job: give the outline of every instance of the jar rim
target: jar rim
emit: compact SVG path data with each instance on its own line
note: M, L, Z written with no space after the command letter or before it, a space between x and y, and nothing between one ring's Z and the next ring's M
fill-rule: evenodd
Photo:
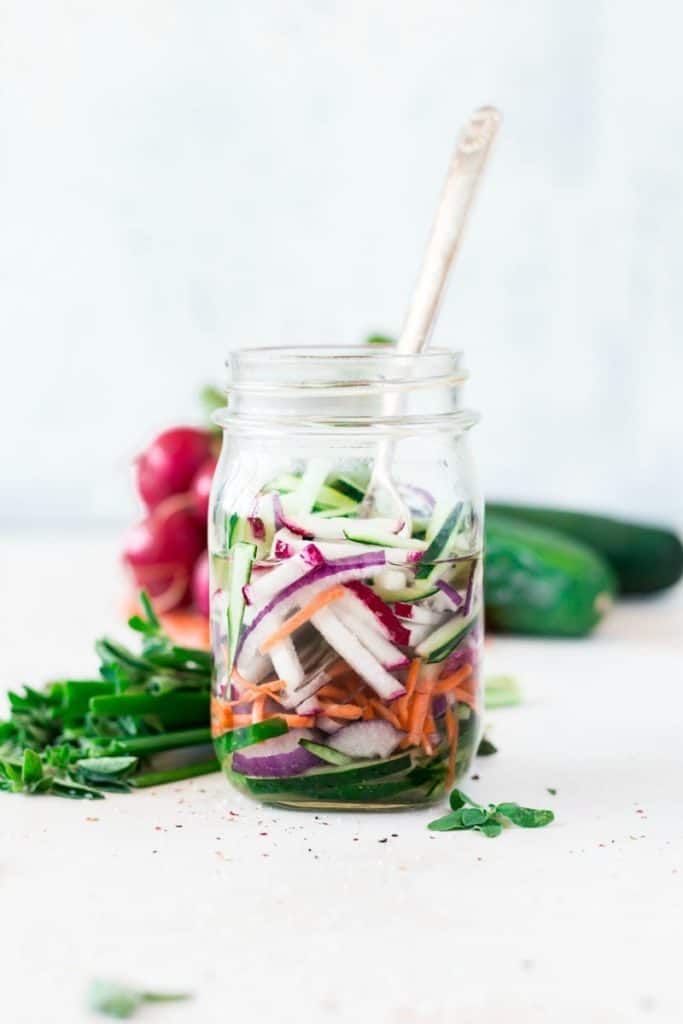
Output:
M462 365L462 352L437 347L415 354L400 353L390 346L325 346L301 345L289 347L250 347L231 352L226 362L230 375L226 388L231 404L214 415L214 421L221 427L239 428L261 434L291 429L312 433L340 428L347 437L352 432L418 433L423 430L446 429L461 432L476 422L476 414L460 408L454 397L468 376ZM411 405L421 393L423 408L417 416ZM435 395L443 395L445 399L432 402Z

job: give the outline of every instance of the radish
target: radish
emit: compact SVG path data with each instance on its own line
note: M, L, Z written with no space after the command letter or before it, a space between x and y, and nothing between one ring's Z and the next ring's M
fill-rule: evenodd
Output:
M396 729L388 722L381 720L357 722L344 727L337 732L330 744L334 749L356 758L385 758L391 755L397 748L404 734Z
M131 571L137 587L146 589L154 600L155 608L162 613L182 605L188 598L191 575L195 562L203 550L205 542L204 531L192 513L187 509L172 507L173 498L129 531L124 547L123 560Z
M313 739L316 735L309 729L290 729L287 733L258 743L233 753L232 769L245 775L263 777L285 777L300 774L309 768L318 766L323 762L318 757L299 745L299 739Z
M204 523L207 521L208 517L210 493L213 479L217 463L217 459L211 458L204 463L195 475L192 481L190 491L196 513L200 520Z
M210 587L209 580L209 563L208 552L204 551L199 557L194 567L191 586L193 603L198 612L205 617L209 617L210 606L209 591Z
M150 511L155 508L167 497L188 491L200 468L212 457L212 443L210 435L206 432L195 428L181 427L162 432L137 460L137 483L139 494Z

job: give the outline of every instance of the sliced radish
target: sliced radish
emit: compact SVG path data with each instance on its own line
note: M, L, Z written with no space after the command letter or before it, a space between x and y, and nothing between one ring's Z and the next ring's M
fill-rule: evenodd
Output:
M295 690L303 684L305 677L304 670L298 657L291 637L287 637L269 651L269 655L278 678L285 681L286 687L280 695L286 707L293 707L297 701Z
M383 667L354 634L338 617L329 606L317 612L312 618L312 623L324 638L365 681L385 700L392 700L400 696L405 692L405 688L391 675Z
M387 603L382 600L371 588L361 582L353 581L344 585L349 592L349 596L342 599L342 605L350 606L382 632L385 637L397 644L404 645L409 642L406 630Z
M442 622L444 617L442 613L430 609L414 603L402 603L398 602L393 606L393 610L400 619L407 619L414 623L426 624L435 626Z
M361 721L344 727L336 733L330 747L355 758L386 758L394 752L405 734L397 730L389 723L383 720Z
M333 560L355 554L385 552L386 562L393 565L408 565L418 562L423 552L418 548L387 548L359 543L350 540L330 541L322 541L316 540L315 545L326 560ZM277 531L274 537L272 553L274 558L283 559L288 558L302 550L305 545L311 542L287 529L283 528Z
M315 545L307 543L295 556L274 568L245 587L244 594L246 601L251 605L260 605L269 600L291 584L313 569L323 564L325 560L321 553Z
M370 571L384 562L384 553L370 553L327 562L304 574L280 590L264 605L252 621L242 632L236 655L239 660L242 649L250 656L268 635L273 632L294 607L302 605L332 585L366 577Z
M325 715L318 715L316 719L316 726L324 732L330 735L337 733L345 727L343 723L335 720Z
M317 697L314 695L303 700L300 704L296 705L296 713L302 716L315 715L323 708Z
M314 739L315 733L309 729L291 729L286 733L235 752L232 759L232 769L242 774L261 777L284 777L300 774L310 768L322 764L322 760L298 744L300 739Z
M360 641L365 648L376 657L380 664L389 671L402 668L409 664L409 659L382 634L377 629L376 620L369 622L360 612L364 610L353 606L349 607L342 607L343 597L337 604L334 613L339 619Z

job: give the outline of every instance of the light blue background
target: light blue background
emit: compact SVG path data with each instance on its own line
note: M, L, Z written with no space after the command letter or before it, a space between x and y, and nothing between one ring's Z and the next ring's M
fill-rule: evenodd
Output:
M237 344L359 341L368 330L398 331L457 130L473 106L493 102L503 110L505 123L438 326L437 341L465 348L473 376L469 397L485 414L476 440L488 492L680 521L683 362L681 59L681 17L677 3L611 0L325 2L122 0L0 0L0 301L2 444L0 523L41 525L125 522L135 514L128 460L159 427L199 416L195 396L202 382L219 379L224 352Z

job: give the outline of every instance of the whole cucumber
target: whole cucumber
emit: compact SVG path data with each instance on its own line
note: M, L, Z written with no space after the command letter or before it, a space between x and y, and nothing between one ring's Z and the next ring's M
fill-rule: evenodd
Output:
M683 545L676 533L664 528L629 522L592 514L542 507L515 506L510 504L488 503L487 512L501 515L534 525L555 529L595 549L610 565L616 575L620 592L626 594L644 594L658 591L674 585L683 576Z
M611 606L616 588L616 580L607 562L590 548L554 530L534 526L489 512L486 517L484 594L487 625L496 631L553 636L580 637L589 633Z

